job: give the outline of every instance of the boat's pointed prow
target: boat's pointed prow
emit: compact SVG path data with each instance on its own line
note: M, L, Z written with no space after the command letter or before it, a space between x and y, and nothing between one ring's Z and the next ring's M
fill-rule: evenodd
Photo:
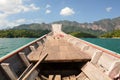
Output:
M59 34L63 31L61 30L62 28L62 24L52 24L52 31L55 36L55 34Z

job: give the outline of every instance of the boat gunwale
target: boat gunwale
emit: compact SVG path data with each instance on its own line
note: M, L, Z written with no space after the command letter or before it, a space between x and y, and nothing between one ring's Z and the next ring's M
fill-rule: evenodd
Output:
M83 40L81 39L79 39L79 40L87 45L99 50L106 53L107 54L108 54L115 57L120 59L120 54L118 52L118 54L115 52L110 50L97 45L91 43Z
M10 52L10 53L6 55L1 58L0 59L0 63L8 58L9 58L14 55L21 51L22 50L26 48L40 40L46 37L48 34L46 34L42 36L41 37L36 39L31 42L27 43L29 44L24 45L21 47L17 49L12 52Z

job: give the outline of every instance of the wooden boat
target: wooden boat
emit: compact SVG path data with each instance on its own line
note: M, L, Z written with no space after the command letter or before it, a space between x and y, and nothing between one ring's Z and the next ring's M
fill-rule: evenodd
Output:
M61 24L52 24L52 31L49 33L33 41L28 44L5 56L0 59L0 80L120 80L120 55L108 50L98 46L85 41L67 34L61 31Z

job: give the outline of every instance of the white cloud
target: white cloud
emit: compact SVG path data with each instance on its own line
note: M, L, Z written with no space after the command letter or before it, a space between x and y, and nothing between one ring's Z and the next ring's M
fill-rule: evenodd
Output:
M33 4L28 5L24 5L22 0L0 0L0 11L4 13L2 14L15 14L21 12L29 11L33 10L37 10L40 8L38 7L37 7Z
M39 10L41 8L34 6L36 5L32 4L28 7L31 8L33 10Z
M0 26L10 26L11 25L12 27L13 24L17 24L21 22L17 22L13 21L15 22L10 22L8 19L9 16L13 14L19 14L17 13L32 11L39 10L40 8L35 6L34 4L25 5L23 1L25 0L0 0Z
M60 12L60 15L65 16L69 16L75 14L74 10L68 7L63 8Z
M47 9L45 13L47 14L52 13L50 12L52 11Z
M7 27L11 28L15 26L17 26L21 24L26 23L28 21L25 19L19 19L12 21L8 21L10 20L2 19L4 20L0 20L1 27L0 28L1 29L7 28Z
M27 21L24 19L25 18L16 20L16 23L25 23Z
M0 13L0 19L4 19L9 15L5 14Z
M106 10L108 12L110 12L112 9L112 7L107 7Z
M3 24L1 25L0 25L0 29L10 28L14 28L12 27L17 26L23 24L36 23L40 23L44 20L40 19L30 19L28 20L24 18L19 19L11 21L7 20L3 19L5 20L0 20L0 24Z
M47 8L51 7L51 5L47 4L46 7Z

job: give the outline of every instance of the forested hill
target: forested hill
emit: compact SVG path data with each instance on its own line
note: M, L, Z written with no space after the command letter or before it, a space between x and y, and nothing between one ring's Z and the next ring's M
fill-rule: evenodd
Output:
M106 34L101 35L101 37L108 38L120 38L120 30L113 30L115 31L104 33Z
M120 29L120 17L116 17L118 18L108 19L104 19L97 21L96 21L92 23L81 23L74 21L70 21L66 20L53 22L54 23L58 23L63 24L63 28L62 28L64 32L68 32L66 33L73 32L77 32L75 31L79 32L83 32L86 33L95 34L97 36L103 34L105 32L111 31L113 30ZM25 24L14 27L13 29L21 29L36 30L49 30L51 29L51 25L52 23L47 24L45 23L37 24L39 23L34 23L30 24Z
M21 24L23 25L16 26L9 30L10 29L6 30L1 30L0 33L0 37L38 37L46 33L50 32L51 28L51 24L55 23L59 23L63 25L63 26L62 30L67 33L76 32L81 32L74 35L77 35L83 33L92 35L97 36L101 36L99 35L103 34L107 32L110 32L114 30L120 29L120 17L116 17L118 18L108 19L104 19L97 21L96 21L92 23L81 23L74 21L62 20L64 21L58 21L51 23L48 24L44 23L38 24L40 23L25 24Z
M73 32L69 33L70 35L80 38L96 38L97 36L91 34L78 32Z
M50 32L49 30L42 30L36 31L38 30L34 31L36 30L0 30L0 38L17 38L21 37L34 38L41 37L41 36Z

